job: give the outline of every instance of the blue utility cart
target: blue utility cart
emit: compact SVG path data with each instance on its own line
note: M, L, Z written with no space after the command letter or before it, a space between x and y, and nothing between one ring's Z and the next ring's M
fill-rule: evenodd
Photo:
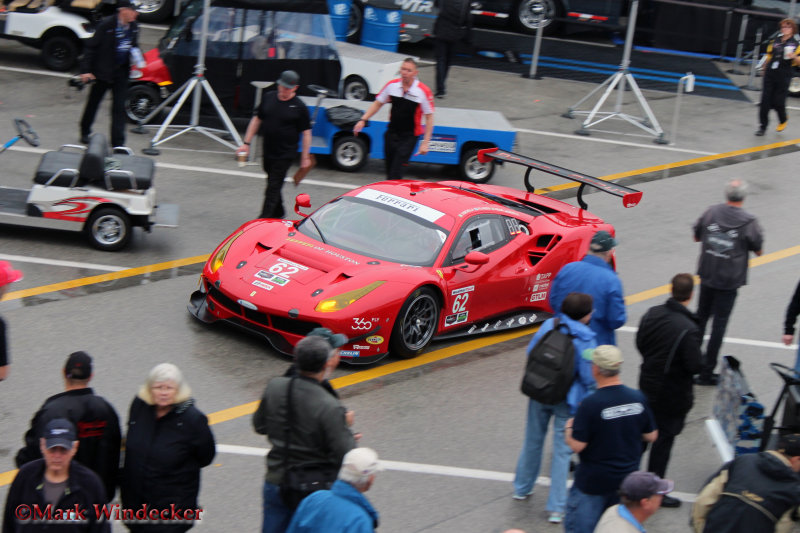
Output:
M410 161L458 166L460 178L477 183L486 183L494 173L494 162L479 163L477 155L479 149L497 147L506 150L513 150L516 133L512 126L501 113L493 111L436 107L434 113L434 129L427 155L414 155ZM324 99L318 104L318 98L302 97L311 113L316 116L312 131L312 142L311 153L316 154L330 155L333 167L345 171L357 171L370 159L384 159L383 137L387 127L391 105L385 104L356 137L350 129L343 130L329 121L325 109L342 105L365 111L371 103L350 100ZM316 105L321 106L320 112L315 113Z

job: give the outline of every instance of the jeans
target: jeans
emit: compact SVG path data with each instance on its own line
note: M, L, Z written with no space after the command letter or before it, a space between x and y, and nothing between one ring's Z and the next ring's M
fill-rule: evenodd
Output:
M293 511L287 508L284 504L280 494L280 487L265 481L263 489L263 516L262 533L282 533L286 531L293 515Z
M566 514L564 521L565 533L592 533L604 511L609 507L619 502L619 497L617 491L609 493L597 495L587 494L581 491L573 484L569 492L567 503Z
M121 69L119 68L115 71L113 80L109 82L100 80L95 80L91 87L80 123L81 135L89 136L98 109L107 90L112 90L111 136L111 145L116 146L125 146L125 130L126 124L125 101L128 89L128 68Z
M292 163L292 159L269 159L265 158L263 163L264 169L267 174L267 181L262 211L259 218L274 218L278 219L282 218L285 214L282 198L282 187L288 171Z
M714 289L701 283L697 312L699 329L704 333L709 318L713 315L713 322L708 343L702 363L700 375L705 378L710 378L716 366L719 352L737 294L737 289L726 290L722 289Z
M797 354L795 363L794 368L797 373L800 374L800 340L798 343L798 352Z
M556 405L546 405L530 399L529 404L524 443L518 461L513 485L515 495L527 495L533 488L539 473L543 450L543 446L547 431L550 418L554 417L553 447L551 465L551 483L546 508L548 512L564 512L566 503L567 493L566 484L569 472L569 463L571 452L564 439L564 426L570 415L570 410L567 402L562 402Z

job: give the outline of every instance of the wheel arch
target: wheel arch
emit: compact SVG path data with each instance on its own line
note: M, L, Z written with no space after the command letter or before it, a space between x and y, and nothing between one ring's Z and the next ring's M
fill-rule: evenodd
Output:
M39 42L38 46L41 48L45 41L54 37L65 37L74 41L78 49L79 54L83 48L83 43L77 34L70 28L62 26L55 26L57 27L52 27L45 30L38 40Z

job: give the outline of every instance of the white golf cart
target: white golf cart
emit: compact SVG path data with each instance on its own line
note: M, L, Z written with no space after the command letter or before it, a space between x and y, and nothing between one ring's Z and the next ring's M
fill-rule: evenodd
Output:
M155 226L176 227L178 219L178 206L173 204L156 205L156 193L153 183L155 166L152 159L134 155L130 149L118 146L110 153L105 136L99 132L91 135L89 145L64 145L57 151L46 152L42 157L33 179L32 189L0 187L0 224L8 224L49 228L84 232L92 245L101 250L114 251L124 248L130 241L134 226L139 226L148 232ZM36 147L39 143L38 137L25 120L14 119L18 135L0 148L0 154L20 139Z

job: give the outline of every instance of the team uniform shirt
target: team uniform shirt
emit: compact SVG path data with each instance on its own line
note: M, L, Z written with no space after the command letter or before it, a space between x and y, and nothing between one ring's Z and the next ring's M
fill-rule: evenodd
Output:
M800 54L800 42L793 36L784 41L779 36L768 44L766 62L766 72L774 71L786 76L791 76L793 60Z
M421 122L422 116L434 113L433 94L426 85L415 79L408 91L403 90L402 79L395 79L386 84L375 99L385 105L389 101L392 105L388 129L394 133L418 136L425 132Z
M616 491L625 477L638 469L642 452L642 435L654 431L656 427L652 413L647 405L644 395L639 391L623 385L616 385L600 388L581 402L574 419L572 435L575 440L588 444L579 454L580 462L575 473L574 482L578 489L585 494L601 495Z
M264 95L257 115L261 121L261 133L263 140L263 153L265 159L293 159L298 151L299 135L304 131L310 129L310 117L307 107L297 96L285 101L280 100L276 92L269 92Z
M119 66L127 66L131 49L133 45L133 31L130 25L123 25L118 23L115 30L116 36L116 64Z

